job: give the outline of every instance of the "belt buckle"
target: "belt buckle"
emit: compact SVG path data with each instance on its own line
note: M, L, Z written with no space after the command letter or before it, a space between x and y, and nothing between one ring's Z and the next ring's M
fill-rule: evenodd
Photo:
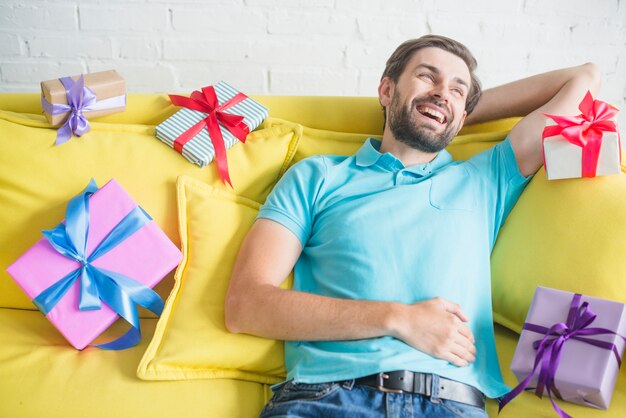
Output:
M385 387L383 382L387 379L389 379L389 375L385 373L378 373L377 378L377 389L383 392L390 393L400 393L400 394L404 393L404 391L400 389L390 389Z

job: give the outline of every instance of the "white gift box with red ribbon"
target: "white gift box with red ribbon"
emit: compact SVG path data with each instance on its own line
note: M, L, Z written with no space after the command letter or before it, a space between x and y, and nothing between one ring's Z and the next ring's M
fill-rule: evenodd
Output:
M542 135L543 141L544 164L548 180L601 176L617 174L621 173L621 147L619 135L615 119L618 109L602 101L594 100L589 91L579 106L582 113L577 116L563 116L547 115L548 119Z

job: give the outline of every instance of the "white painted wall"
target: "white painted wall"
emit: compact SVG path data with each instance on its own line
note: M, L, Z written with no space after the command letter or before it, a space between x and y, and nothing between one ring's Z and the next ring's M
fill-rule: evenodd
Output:
M129 92L188 92L223 79L249 94L342 95L374 96L385 61L398 44L407 39L430 33L451 36L465 43L479 59L479 74L485 88L546 70L593 61L599 65L603 74L603 86L600 97L622 108L621 125L626 127L626 0L233 0L0 0L0 91L38 91L38 81L63 76L114 68L127 80Z

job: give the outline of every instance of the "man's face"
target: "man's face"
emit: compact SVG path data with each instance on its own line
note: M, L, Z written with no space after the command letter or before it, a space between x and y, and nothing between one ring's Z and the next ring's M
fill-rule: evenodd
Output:
M433 153L439 152L448 145L461 128L466 115L465 106L471 81L469 69L462 59L453 54L438 48L425 48L417 51L407 64L396 84L389 80L390 85L388 111L388 119L389 127L396 140L406 144L413 148L424 152ZM383 97L380 102L385 105Z

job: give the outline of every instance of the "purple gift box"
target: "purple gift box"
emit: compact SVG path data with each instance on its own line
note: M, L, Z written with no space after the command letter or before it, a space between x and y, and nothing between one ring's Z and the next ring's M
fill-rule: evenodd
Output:
M606 410L610 403L625 346L626 326L626 309L623 303L537 286L510 368L522 384L511 392L514 392L527 382L526 390L533 388L539 396L544 394L570 402ZM554 408L563 416L562 411L553 401ZM535 367L535 372L530 376Z

